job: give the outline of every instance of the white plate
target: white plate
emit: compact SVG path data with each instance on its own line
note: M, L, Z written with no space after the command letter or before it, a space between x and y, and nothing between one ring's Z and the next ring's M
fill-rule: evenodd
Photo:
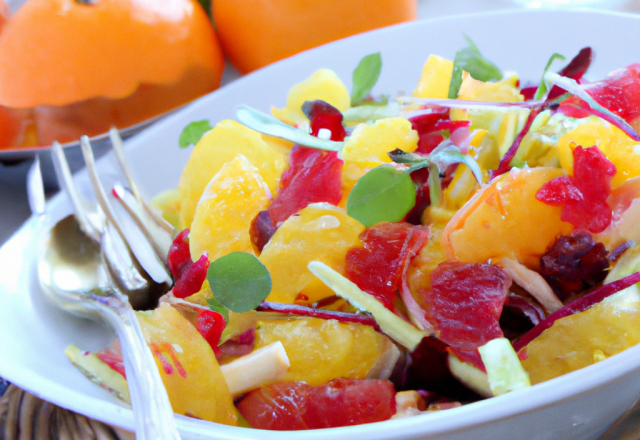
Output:
M127 142L127 152L143 192L148 196L175 186L190 151L178 149L177 141L182 128L192 120L209 119L214 122L234 116L235 106L245 103L266 111L271 105L282 106L291 85L306 78L316 69L326 67L334 69L350 89L352 70L362 56L381 50L384 66L375 93L410 92L415 86L427 55L434 53L452 59L456 50L464 45L463 32L472 37L485 55L505 70L517 70L526 79L537 82L551 53L559 52L570 58L586 45L594 47L596 58L589 75L597 79L612 70L640 60L640 18L628 15L559 11L529 11L448 18L397 26L369 33L312 50L247 76L201 99ZM331 430L331 437L337 439L425 438L432 439L595 439L640 396L640 346L579 371L537 386L459 408L407 419ZM33 218L0 251L0 374L18 386L58 405L123 428L132 429L133 421L130 409L84 378L70 363L62 351L71 342L90 351L103 347L111 337L111 333L99 325L72 317L48 305L41 297L34 271L38 239ZM327 431L281 433L219 426L179 416L178 424L184 438L255 439L326 439ZM119 177L109 156L99 163L105 182L110 185ZM48 205L52 215L60 217L69 210L66 199L57 197Z

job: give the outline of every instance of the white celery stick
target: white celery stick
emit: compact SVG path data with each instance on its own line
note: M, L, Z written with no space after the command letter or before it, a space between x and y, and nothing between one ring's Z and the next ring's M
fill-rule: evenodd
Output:
M486 370L491 390L495 396L531 386L529 378L509 340L505 338L496 338L478 348L480 354Z
M251 390L282 380L290 365L289 359L281 342L277 341L220 367L229 388L231 394L234 398Z
M426 333L414 327L410 324L394 314L386 308L374 297L358 288L358 286L322 262L317 261L313 261L308 264L309 270L329 287L339 296L347 300L354 306L362 311L371 313L383 332L398 343L411 351L415 349L423 338L427 336Z

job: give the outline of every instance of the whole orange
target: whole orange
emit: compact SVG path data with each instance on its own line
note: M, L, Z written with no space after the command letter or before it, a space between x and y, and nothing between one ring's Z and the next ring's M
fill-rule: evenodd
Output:
M305 50L339 39L373 29L415 19L417 12L417 0L321 0L317 1L301 0L214 0L213 5L213 16L225 53L233 65L242 73L247 73Z
M74 139L83 134L93 135L105 131L112 125L122 127L134 124L200 96L218 87L224 66L223 56L213 27L204 10L195 0L29 0L9 20L0 34L0 105L18 109L33 109L40 144L47 144L54 140L65 141Z

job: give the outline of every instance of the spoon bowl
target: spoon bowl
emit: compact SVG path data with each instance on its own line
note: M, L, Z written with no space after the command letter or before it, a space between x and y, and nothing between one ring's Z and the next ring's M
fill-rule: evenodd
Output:
M111 279L102 252L101 246L83 232L75 217L71 215L61 220L49 230L38 263L38 272L42 289L48 299L56 305L74 314L96 320L103 320L114 328L120 341L136 425L136 435L138 439L179 439L171 406L152 355L146 344L142 331L127 296L118 291Z

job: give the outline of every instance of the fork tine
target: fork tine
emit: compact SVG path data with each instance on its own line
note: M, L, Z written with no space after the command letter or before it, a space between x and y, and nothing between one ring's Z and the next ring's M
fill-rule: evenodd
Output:
M147 274L150 278L159 283L171 283L171 278L167 271L165 266L158 259L154 251L152 256L144 255L144 261L149 264L143 265L140 260L133 251L131 246L127 240L122 224L116 216L111 206L108 201L106 193L99 178L94 156L88 136L82 136L80 139L81 148L93 189L99 204L106 216L109 224L111 225L123 243L131 260L139 271ZM109 256L116 261L123 257L117 254ZM131 267L129 272L133 272L133 267Z
M126 211L143 233L152 246L157 256L166 266L169 249L172 243L172 238L164 229L160 229L156 223L145 221L145 212L128 188L125 188L120 185L114 185L112 192L113 196Z
M109 132L110 139L115 153L122 169L130 189L137 202L141 205L148 216L154 223L169 233L172 239L177 235L178 231L171 225L158 215L156 211L149 206L142 197L136 184L132 176L124 151L122 139L117 128L112 127ZM142 217L141 220L145 221Z
M57 141L52 144L51 154L55 172L59 184L61 188L69 197L73 206L76 218L82 230L97 243L100 243L101 238L102 228L92 221L87 213L86 203L82 198L76 189L67 160L61 145Z
M34 162L28 171L27 178L27 192L29 204L32 213L37 216L42 216L45 212L45 202L46 202L43 182L40 164L40 160L39 156L36 156Z

